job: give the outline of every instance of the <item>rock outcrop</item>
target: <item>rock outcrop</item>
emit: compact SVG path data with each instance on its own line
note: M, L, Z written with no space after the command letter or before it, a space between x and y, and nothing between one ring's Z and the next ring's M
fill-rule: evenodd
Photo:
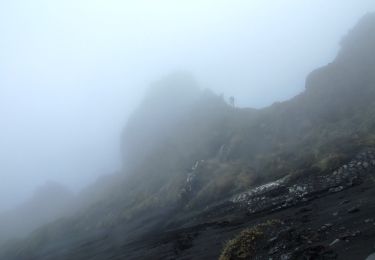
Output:
M233 197L231 201L245 206L251 213L261 212L266 210L271 211L293 206L301 202L305 202L309 200L313 199L317 196L321 196L326 193L332 193L339 192L361 183L370 176L375 179L375 150L371 149L360 153L352 160L348 163L331 172L324 174L314 174L298 176L292 176L288 175L276 181L265 184L242 193Z

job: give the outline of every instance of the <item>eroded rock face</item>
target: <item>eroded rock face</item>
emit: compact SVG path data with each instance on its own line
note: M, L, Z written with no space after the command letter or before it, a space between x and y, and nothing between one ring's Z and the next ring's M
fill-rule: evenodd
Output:
M311 174L297 178L286 177L277 181L260 186L233 197L231 201L238 206L246 209L248 219L271 219L275 216L281 216L282 225L264 232L262 237L254 241L253 245L257 247L256 259L369 259L374 255L367 256L373 247L374 221L372 217L374 211L371 193L374 189L372 183L375 179L374 149L368 149L358 154L349 162L343 165L332 172L317 175ZM356 242L356 247L350 244ZM235 250L233 256L239 252ZM366 196L366 191L371 191Z
M230 200L235 203L240 204L248 208L250 213L254 213L266 210L273 211L292 206L298 203L310 200L319 194L326 193L335 193L361 183L364 176L368 174L373 174L371 170L375 170L375 151L371 149L360 153L352 160L329 174L311 174L299 178L293 181L289 175L274 182L268 183L237 195Z
M198 160L200 161L196 161L196 162L191 169L191 171L187 174L186 181L180 193L180 198L183 200L188 200L192 195L196 189L197 181L197 171L199 168L204 162L204 160Z

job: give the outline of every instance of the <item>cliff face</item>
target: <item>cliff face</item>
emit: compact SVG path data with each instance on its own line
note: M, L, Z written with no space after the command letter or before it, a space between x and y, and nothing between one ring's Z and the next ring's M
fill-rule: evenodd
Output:
M306 94L311 96L313 102L317 98L323 99L330 110L334 110L336 114L340 112L336 110L344 110L340 116L351 112L355 114L356 110L361 109L366 105L371 103L371 98L374 94L374 87L375 78L374 74L375 64L375 57L374 53L375 39L374 35L375 31L375 18L374 14L368 14L360 20L358 24L344 37L341 43L341 49L335 60L326 66L316 70L310 74L306 81Z
M227 223L238 217L243 225L253 223L261 213L263 220L274 213L268 209L289 199L293 202L277 209L286 211L308 201L292 188L305 187L309 199L316 193L323 195L344 191L350 197L350 186L342 166L348 167L355 157L365 151L368 170L354 168L353 174L363 181L371 180L373 150L375 142L375 14L368 14L343 38L341 51L333 62L312 72L306 80L306 90L290 100L260 110L237 108L227 104L223 99L208 91L201 91L192 78L184 74L176 74L157 83L131 118L124 131L123 142L125 175L114 177L97 202L72 218L45 227L34 234L28 241L39 241L31 246L24 242L15 246L18 258L14 258L14 252L10 249L6 259L50 259L63 256L70 259L88 259L97 255L102 260L110 257L131 256L135 259L142 254L143 247L162 251L165 257L183 257L185 250L191 247L196 235L193 231L203 228L219 230L215 234L225 240L232 234L228 231L221 237L220 233ZM146 235L163 234L167 244L172 242L172 248L163 247L155 240L144 242L141 238L136 245L129 242ZM178 231L173 239L164 230L192 227L188 234ZM51 254L51 248L58 244L61 250ZM85 240L85 252L76 251ZM246 208L246 202L254 206L254 201L261 203L255 207ZM190 250L185 257L194 257ZM327 179L328 186L319 185ZM319 208L324 209L322 199ZM330 197L333 205L336 198ZM262 195L266 200L259 202ZM76 239L68 239L72 234ZM338 178L332 177L335 171ZM204 235L210 237L214 232ZM250 214L250 219L244 218Z

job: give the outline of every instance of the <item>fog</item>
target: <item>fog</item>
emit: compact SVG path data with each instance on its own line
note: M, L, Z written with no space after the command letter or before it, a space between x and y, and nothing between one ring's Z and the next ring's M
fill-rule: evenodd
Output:
M262 107L290 98L303 90L306 76L310 71L331 61L339 48L338 42L363 14L375 10L375 2L371 0L339 0L325 1L321 0L216 1L203 0L173 1L67 0L63 1L39 0L13 0L0 3L0 174L0 212L12 208L28 198L36 188L51 180L60 183L77 192L101 175L115 172L121 167L120 152L120 136L127 119L140 101L150 83L176 70L190 71L203 88L209 88L217 93L235 97L238 106Z

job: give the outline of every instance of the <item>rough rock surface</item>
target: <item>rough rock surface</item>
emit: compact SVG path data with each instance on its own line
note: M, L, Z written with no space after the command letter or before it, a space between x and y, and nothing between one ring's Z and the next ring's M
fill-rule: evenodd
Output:
M239 258L235 256L229 259L265 259L269 260L308 259L332 259L355 260L365 259L375 251L375 166L373 162L375 155L375 151L367 150L359 154L348 163L343 165L333 172L322 175L309 175L296 178L289 177L249 190L206 210L205 212L193 217L189 216L178 224L174 223L170 224L169 231L155 234L150 234L136 241L123 245L122 250L127 259L217 259L223 249L226 242L234 237L243 230L271 220L281 221L282 225L278 225L264 233L261 240L257 241L255 258Z
M313 199L317 194L321 195L325 193L335 193L351 187L360 184L369 172L375 169L375 150L368 150L359 154L352 160L331 173L325 174L303 176L296 180L291 180L290 175L276 181L260 186L235 196L232 200L232 202L241 204L248 208L249 212L254 213L266 210L274 211Z

